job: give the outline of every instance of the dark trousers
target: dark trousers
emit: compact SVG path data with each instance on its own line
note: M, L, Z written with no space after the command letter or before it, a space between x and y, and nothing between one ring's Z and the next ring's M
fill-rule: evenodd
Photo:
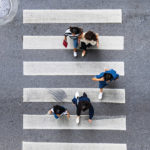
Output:
M87 48L88 48L92 46L91 44L86 45L84 42L81 42L81 47L80 48L81 50L85 50L86 52Z

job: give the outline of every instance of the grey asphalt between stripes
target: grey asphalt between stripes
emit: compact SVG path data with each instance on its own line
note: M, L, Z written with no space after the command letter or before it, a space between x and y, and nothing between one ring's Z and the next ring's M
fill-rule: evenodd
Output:
M77 0L74 5L75 0L70 1L66 0L58 3L59 0L45 0L47 1L35 0L30 1L26 0L22 0L20 4L19 10L14 20L0 29L0 43L1 47L0 54L0 69L1 75L0 84L1 82L0 91L0 110L1 114L0 118L1 122L0 127L0 149L9 150L20 150L22 146L22 141L35 141L39 142L41 141L56 142L56 140L60 142L93 142L91 143L100 142L114 142L127 143L128 150L145 150L150 149L149 132L150 115L149 90L150 84L149 80L150 74L148 70L150 67L150 62L149 58L150 54L149 47L150 32L149 27L150 22L149 19L150 9L149 11L150 1L148 0L141 1L135 0L130 1L126 0L109 1L97 0L90 1L86 0L81 1ZM23 77L22 70L22 64L23 60L30 61L34 60L38 61L59 60L65 61L65 59L71 61L75 59L71 57L72 52L66 54L65 51L61 52L62 57L59 58L58 51L50 51L53 56L49 56L50 52L34 52L27 53L22 50L22 35L58 35L63 34L64 30L71 24L51 25L41 25L37 24L31 25L22 25L22 9L37 9L41 8L44 9L59 8L66 9L69 8L80 8L99 9L106 8L122 9L123 13L123 24L113 25L115 24L93 24L95 25L89 24L88 25L80 24L79 25L85 26L85 31L92 28L95 32L100 31L102 35L118 35L125 36L125 48L124 52L98 52L98 56L95 60L101 59L106 61L110 60L125 61L125 77L121 79L116 83L109 86L113 88L126 88L126 102L125 106L115 106L109 105L112 114L115 113L126 113L127 117L127 132L105 131L66 131L51 131L47 130L45 131L39 130L39 132L35 131L22 131L22 114L27 112L32 114L39 109L39 113L44 113L47 108L46 104L22 104L22 89L25 87L70 87L68 86L75 87L97 87L96 84L88 82L91 76L77 77L57 77ZM93 60L97 53L86 56L85 60ZM99 104L103 114L105 112L106 106ZM83 80L87 81L84 85L78 84ZM80 57L75 61L81 61ZM70 139L71 135L73 135L74 139ZM97 106L95 110L99 110ZM33 108L33 111L28 109ZM84 136L87 137L85 141Z

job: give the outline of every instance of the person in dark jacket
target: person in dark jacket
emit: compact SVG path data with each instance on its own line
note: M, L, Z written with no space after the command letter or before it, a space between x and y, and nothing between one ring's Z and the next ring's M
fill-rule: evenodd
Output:
M56 106L52 106L54 107L52 108L48 111L48 114L53 114L56 119L57 119L62 116L65 115L67 115L68 120L70 116L70 115L67 109L62 106L58 105L54 105Z
M79 97L79 93L77 91L75 95L76 96L72 99L73 105L74 103L77 109L76 111L77 115L76 122L78 125L80 121L80 116L82 111L90 110L89 111L89 119L88 120L90 124L92 121L92 119L94 115L94 109L91 103L89 98L88 98L86 93L83 93L83 96Z
M112 69L108 70L110 69L105 69L105 72L103 72L98 75L97 75L93 78L91 79L94 81L99 81L99 85L100 91L98 98L98 99L102 99L103 92L103 88L109 84L107 83L109 83L114 80L117 80L119 78L119 74L117 74L115 70Z

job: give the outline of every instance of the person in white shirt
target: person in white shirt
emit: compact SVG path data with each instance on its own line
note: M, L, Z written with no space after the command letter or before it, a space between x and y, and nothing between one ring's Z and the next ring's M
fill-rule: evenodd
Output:
M80 39L81 45L80 49L83 50L82 53L82 57L84 57L86 53L87 48L94 46L97 46L98 49L99 45L99 35L98 34L93 32L94 31L89 31L87 32L82 34L81 38Z
M78 27L70 27L65 31L64 35L64 39L67 43L67 36L69 36L73 41L74 49L73 53L74 57L77 57L77 52L78 42L80 39L83 32L83 29Z

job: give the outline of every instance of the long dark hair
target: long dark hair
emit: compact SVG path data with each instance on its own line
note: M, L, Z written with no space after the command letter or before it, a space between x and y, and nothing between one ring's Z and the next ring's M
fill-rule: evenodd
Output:
M91 41L92 40L97 41L97 38L95 33L91 31L88 31L85 35L85 37L86 39Z
M70 29L71 33L77 34L81 34L83 31L83 29L78 27L71 27L70 25Z

